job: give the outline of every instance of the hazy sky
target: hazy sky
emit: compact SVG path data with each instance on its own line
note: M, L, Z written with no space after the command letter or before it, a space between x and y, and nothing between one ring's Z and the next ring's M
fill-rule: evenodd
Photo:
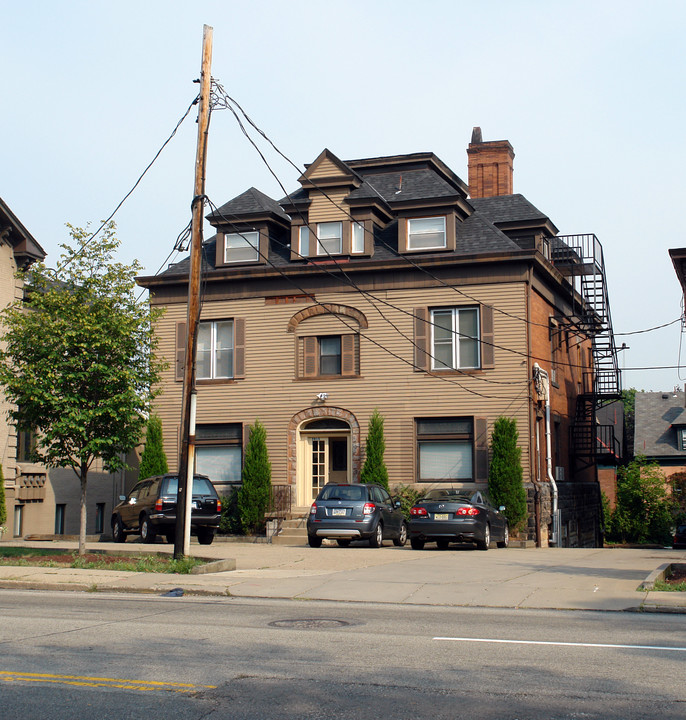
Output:
M676 320L681 314L681 292L667 249L686 245L683 228L685 168L686 1L434 0L394 0L209 2L1 0L2 38L0 45L0 195L56 263L67 224L94 224L110 215L163 144L198 92L203 23L214 27L212 74L284 153L302 168L326 147L342 159L432 151L466 181L467 149L473 126L481 126L484 140L509 139L516 153L514 187L554 221L562 234L595 233L603 244L616 342L630 346L620 355L625 387L666 391L686 381L686 370L628 370L679 364L681 341L680 322L655 332L625 335ZM158 271L190 217L197 127L195 109L116 217L124 262L138 257L149 275ZM218 206L252 186L279 200L284 193L227 111L213 113L209 137L207 194ZM263 143L268 161L289 192L297 188L298 173Z

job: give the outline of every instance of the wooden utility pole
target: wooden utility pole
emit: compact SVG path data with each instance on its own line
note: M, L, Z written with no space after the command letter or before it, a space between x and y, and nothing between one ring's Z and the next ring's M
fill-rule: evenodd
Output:
M192 203L192 225L187 322L187 333L184 371L181 428L181 442L178 472L177 518L174 548L174 557L179 558L189 554L192 491L195 454L195 364L198 326L200 311L200 281L201 273L206 162L210 107L212 40L213 28L204 24L198 119L198 135L195 168L194 196Z

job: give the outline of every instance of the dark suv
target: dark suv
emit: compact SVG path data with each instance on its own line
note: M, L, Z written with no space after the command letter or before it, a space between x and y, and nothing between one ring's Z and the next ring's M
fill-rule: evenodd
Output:
M112 534L115 542L125 542L127 533L139 533L143 542L148 543L154 542L158 534L164 535L169 543L173 543L175 538L176 510L178 487L178 477L174 475L164 475L143 480L136 484L128 496L120 496L121 502L114 508L111 520ZM203 475L197 475L193 478L191 524L191 534L196 535L200 544L208 545L212 543L220 521L221 513L221 503L214 487L208 477Z
M308 542L311 547L320 547L324 538L335 538L339 546L349 546L352 540L367 539L371 547L381 547L384 539L391 538L396 546L404 546L407 539L407 525L398 501L393 502L385 489L377 484L327 484L322 488L311 508L307 523Z

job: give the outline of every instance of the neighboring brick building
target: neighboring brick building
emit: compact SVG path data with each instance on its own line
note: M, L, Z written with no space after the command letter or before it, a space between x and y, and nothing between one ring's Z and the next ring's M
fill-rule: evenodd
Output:
M246 428L258 418L267 428L273 481L293 512L304 511L326 480L359 481L368 418L376 407L385 418L386 460L392 485L486 487L490 436L494 421L502 414L516 419L531 513L528 537L546 546L553 528L551 504L560 497L559 544L595 545L599 536L599 494L595 461L605 452L598 441L596 410L601 401L618 395L619 381L600 242L592 235L560 236L553 222L520 194L513 194L513 151L509 141L483 142L476 128L469 147L469 187L433 153L424 153L343 161L325 149L300 177L300 188L278 202L251 188L207 216L218 233L204 244L203 295L197 364L197 470L208 472L221 489L239 481ZM157 328L162 353L170 363L156 408L164 423L167 456L177 459L186 325L189 262L187 258L156 276L139 278L153 305L166 308ZM549 414L533 381L536 363L549 374ZM546 451L546 417L549 421L550 457Z

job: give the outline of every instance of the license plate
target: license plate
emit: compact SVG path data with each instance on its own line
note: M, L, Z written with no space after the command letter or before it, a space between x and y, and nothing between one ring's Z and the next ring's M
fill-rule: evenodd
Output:
M450 515L447 513L438 513L434 514L434 520L440 521L444 521L449 519Z
M331 512L332 517L333 516L346 516L347 512L345 508L333 508Z

